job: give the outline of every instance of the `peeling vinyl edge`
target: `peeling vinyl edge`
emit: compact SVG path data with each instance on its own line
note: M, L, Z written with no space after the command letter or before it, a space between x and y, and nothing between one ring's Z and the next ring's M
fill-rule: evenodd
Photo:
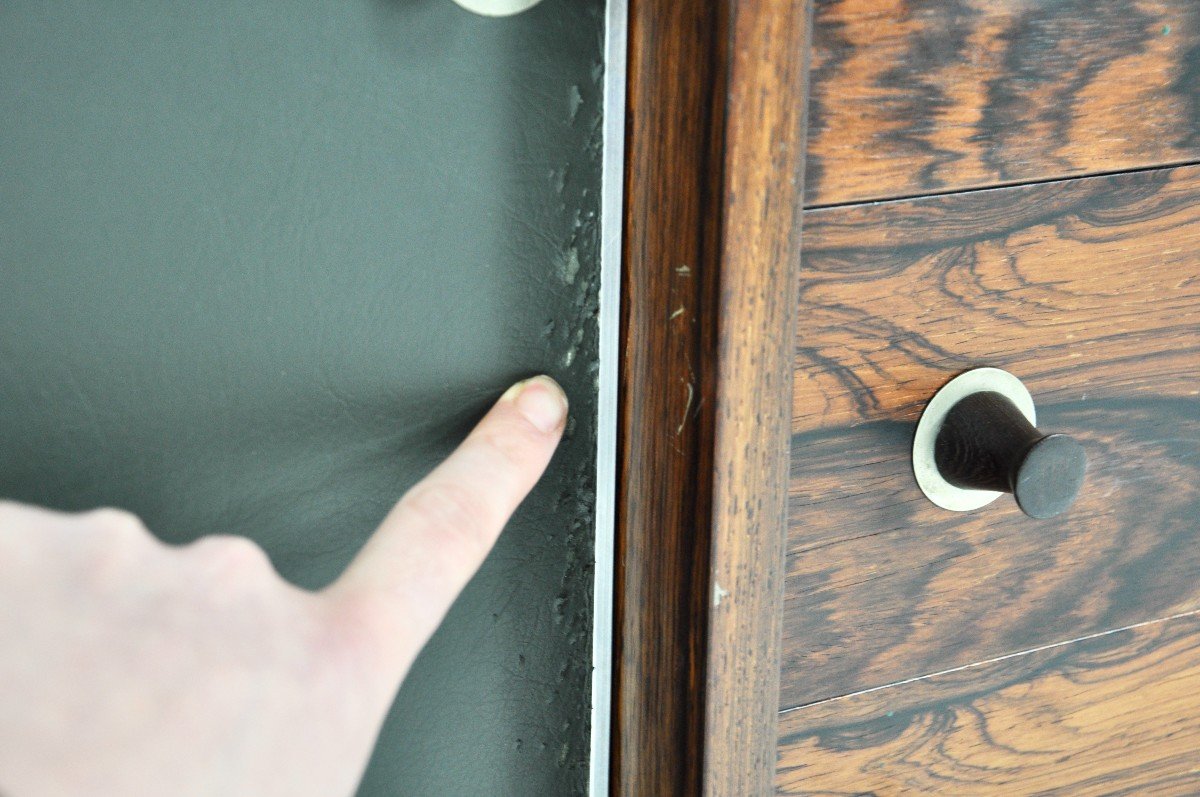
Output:
M595 538L594 550L593 643L589 780L591 797L606 797L609 793L613 663L613 600L615 553L616 453L618 410L619 318L622 256L627 0L608 0L606 9L603 108L603 130L599 312Z

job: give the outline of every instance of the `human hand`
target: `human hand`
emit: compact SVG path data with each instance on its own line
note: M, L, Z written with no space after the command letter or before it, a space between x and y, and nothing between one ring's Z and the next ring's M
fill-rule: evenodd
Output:
M280 579L259 547L244 537L211 536L182 547L165 546L150 535L135 516L112 508L72 515L0 501L0 764L0 793L9 797L48 795L344 795L353 793L399 683L459 592L480 565L513 511L541 476L562 435L567 401L552 379L536 377L511 387L454 453L401 499L340 578L320 592L305 591Z

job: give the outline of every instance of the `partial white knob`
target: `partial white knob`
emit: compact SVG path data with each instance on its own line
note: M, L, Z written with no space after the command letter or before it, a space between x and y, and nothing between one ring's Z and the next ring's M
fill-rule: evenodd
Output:
M454 0L458 5L477 14L496 17L513 15L527 10L542 0Z

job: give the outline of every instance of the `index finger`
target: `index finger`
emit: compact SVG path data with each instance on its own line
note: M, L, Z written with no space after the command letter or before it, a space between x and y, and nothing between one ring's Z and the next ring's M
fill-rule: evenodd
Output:
M567 400L561 388L550 377L538 376L513 385L448 458L401 498L339 579L325 591L336 600L349 600L369 617L369 626L388 638L377 641L403 669L440 623L447 610L484 560L510 516L542 475L561 438L567 414Z

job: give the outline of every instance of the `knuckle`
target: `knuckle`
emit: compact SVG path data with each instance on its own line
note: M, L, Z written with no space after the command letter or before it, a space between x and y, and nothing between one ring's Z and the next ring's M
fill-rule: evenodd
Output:
M124 540L131 540L149 537L149 532L140 518L131 512L121 509L110 507L102 507L83 514L80 519L86 522L89 526L99 529L111 537L115 537Z
M13 502L0 500L0 544L6 545L1 561L10 561L11 557L8 552L10 550L9 545L16 543L21 536L21 530L22 522L25 518L21 511L21 506Z
M268 556L260 546L248 538L234 535L211 535L200 539L188 546L190 554L215 569L231 575L263 575L274 572Z
M25 516L25 511L23 506L17 503L10 501L0 500L0 531L15 527Z
M381 640L389 637L388 618L381 601L372 594L362 595L340 596L332 607L331 622L328 627L334 637L335 644L330 647L354 654L369 654L375 652Z
M65 529L73 541L71 546L80 554L77 560L83 579L94 586L106 585L119 583L128 576L131 570L146 562L160 546L140 519L130 511L109 507L102 507L70 517Z
M486 525L489 514L478 494L469 488L453 484L420 485L412 490L405 499L413 513L439 538L464 543L472 547L479 547L482 543L482 530Z
M379 684L381 675L389 690L394 687L394 675L397 668L406 673L422 646L413 632L415 618L412 606L401 606L380 593L367 591L342 594L327 604L320 647L327 659L353 671L355 680L362 684Z
M497 460L497 472L505 475L519 470L529 458L528 441L526 437L508 430L490 431L482 433L481 438L486 447Z

